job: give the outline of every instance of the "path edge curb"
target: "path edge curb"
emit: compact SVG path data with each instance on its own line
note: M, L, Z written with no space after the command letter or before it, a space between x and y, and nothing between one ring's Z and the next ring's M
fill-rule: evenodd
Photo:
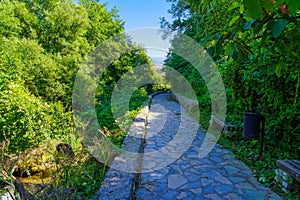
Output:
M128 173L116 170L112 167L108 170L105 176L100 188L96 194L93 200L113 200L117 199L124 200L129 200L134 199L136 188L139 183L140 177L140 173L142 166L142 155L135 161L134 165L136 166L135 173ZM128 132L123 142L122 149L128 151L136 153L143 153L145 144L146 126L147 126L149 113L152 101L152 98L160 94L171 93L167 91L158 91L148 95L148 99L143 105L143 107L140 112L136 117L132 126ZM119 165L118 155L113 161L112 165Z

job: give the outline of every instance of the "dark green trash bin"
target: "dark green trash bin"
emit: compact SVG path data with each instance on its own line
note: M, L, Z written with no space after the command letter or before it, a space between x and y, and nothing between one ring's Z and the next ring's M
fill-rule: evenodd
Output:
M263 145L264 139L264 124L265 120L263 115L260 113L258 112L248 111L244 113L244 135L246 138L255 139L260 139L260 156L262 156Z

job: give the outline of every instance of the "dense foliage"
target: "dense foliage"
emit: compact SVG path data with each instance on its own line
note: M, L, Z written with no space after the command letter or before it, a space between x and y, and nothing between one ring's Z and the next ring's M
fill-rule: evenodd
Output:
M170 12L173 16L173 21L169 22L164 19L161 20L161 25L167 34L169 30L176 31L188 35L205 47L217 65L222 75L227 94L228 103L226 120L232 124L243 126L243 111L260 111L266 118L266 141L265 156L273 171L267 170L271 175L261 181L270 183L273 181L275 164L277 159L284 159L299 158L300 150L300 117L299 113L300 107L299 95L300 75L299 57L300 17L300 1L246 0L228 1L224 0L210 1L204 0L200 1L194 0L168 0L171 4ZM170 53L165 63L181 72L190 82L198 96L203 122L204 126L208 125L210 110L210 98L204 81L188 62L177 55ZM255 161L249 161L245 151L238 150L247 148L252 149L249 142L239 137L235 137L236 140L225 140L226 146L233 149L239 153L239 157L255 168ZM261 175L266 168L261 162L256 168Z
M65 168L68 165L58 167L58 184L74 188L82 195L92 196L98 188L105 172L104 166L89 162L89 156L80 144L80 140L74 125L72 109L72 95L74 81L78 70L90 52L98 45L109 38L123 32L123 22L119 19L116 8L109 12L98 0L83 0L77 5L71 0L0 0L0 142L9 141L8 153L21 153L30 148L49 146L48 150L54 152L56 144L62 141L71 145L74 151L78 153L78 159ZM125 73L142 64L152 64L142 48L135 48L135 51L129 52L116 60L111 64L100 81L95 95L96 109L101 128L109 132L108 136L117 146L121 146L125 133L119 130L111 113L110 106L111 94L118 81ZM130 104L131 116L134 117L138 109L147 98L146 88L140 88L134 93ZM108 57L115 52L106 52ZM0 180L3 180L1 172Z
M80 66L89 52L100 43L114 35L122 32L122 22L118 18L115 10L108 12L101 4L94 1L84 1L79 6L67 0L55 1L50 0L44 1L5 1L0 4L0 11L1 60L0 64L1 70L1 105L0 109L1 115L0 125L1 129L0 139L11 139L11 151L21 150L38 145L42 141L48 138L58 138L73 132L73 126L71 108L71 100L73 88L73 82ZM100 103L104 99L110 101L109 93L113 90L115 84L125 72L140 64L151 63L145 54L141 49L123 56L112 64L103 78L96 95ZM109 112L99 112L104 113L108 115Z
M114 15L106 11L101 4L90 1L86 8L74 4L70 1L9 1L1 1L0 7L1 13L0 21L1 53L1 108L0 106L1 118L0 122L1 132L0 139L11 139L11 151L21 150L38 145L40 142L50 138L57 138L72 133L73 127L71 108L72 83L77 71L85 56L99 40L94 39L88 40L89 36L93 31L90 27L94 22L91 16L97 14L101 16L103 12L110 17L110 23L114 26L120 29L114 33L121 32L121 22L113 20ZM103 34L102 40L110 36ZM88 41L93 42L90 46ZM102 26L104 29L109 27Z

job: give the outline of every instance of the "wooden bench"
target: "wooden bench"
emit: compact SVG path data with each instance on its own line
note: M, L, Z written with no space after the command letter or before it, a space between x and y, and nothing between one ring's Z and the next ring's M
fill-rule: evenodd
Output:
M231 125L227 123L225 123L221 120L215 116L213 115L212 114L210 124L215 127L219 130L223 130L220 132L226 132L224 133L231 131L231 132L234 131L242 131L243 129L242 127L236 126Z
M277 163L277 165L279 168L287 173L297 181L300 182L300 160L278 160Z

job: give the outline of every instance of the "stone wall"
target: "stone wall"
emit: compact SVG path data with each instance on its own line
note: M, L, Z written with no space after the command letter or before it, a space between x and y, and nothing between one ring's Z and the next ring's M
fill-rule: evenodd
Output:
M110 169L106 174L100 189L94 199L100 200L117 199L132 199L134 194L136 181L138 174L140 171L141 162L141 158L127 159L121 156L116 156ZM142 152L147 121L147 116L149 112L149 107L147 104L142 110L135 120L123 142L122 150L136 153L140 153ZM117 170L120 166L129 171L133 171L136 173L129 173Z
M199 119L199 116L194 116L193 113L193 111L197 111L199 108L198 100L193 100L188 98L184 96L176 95L174 93L170 93L170 97L178 103L185 109L190 113L192 114L192 116L196 118L197 119Z

